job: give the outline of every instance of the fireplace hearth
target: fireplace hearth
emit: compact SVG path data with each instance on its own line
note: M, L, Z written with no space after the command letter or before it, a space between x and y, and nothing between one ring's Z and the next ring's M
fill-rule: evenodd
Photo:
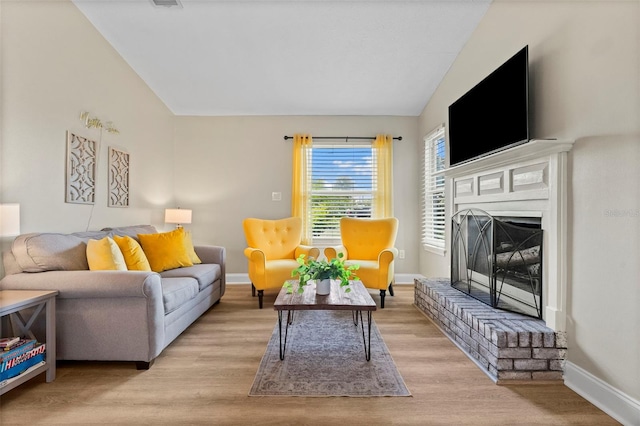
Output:
M451 286L492 307L542 319L543 260L543 234L540 217L497 217L478 209L464 209L452 216L451 273Z

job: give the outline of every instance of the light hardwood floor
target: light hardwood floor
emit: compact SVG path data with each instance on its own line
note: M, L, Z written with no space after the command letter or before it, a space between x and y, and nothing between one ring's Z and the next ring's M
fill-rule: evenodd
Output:
M43 375L0 397L0 424L83 424L204 424L237 425L252 424L293 425L377 424L418 425L511 425L515 424L594 425L617 424L614 420L562 384L498 386L491 381L424 316L413 305L413 285L397 285L395 297L387 296L385 309L374 312L374 319L413 397L350 398L254 397L247 396L277 317L272 307L276 292L265 293L265 308L259 311L257 298L251 298L250 285L229 285L221 302L205 314L165 350L148 371L137 371L133 362L59 362L56 381L46 384ZM379 302L378 296L372 291L373 299Z

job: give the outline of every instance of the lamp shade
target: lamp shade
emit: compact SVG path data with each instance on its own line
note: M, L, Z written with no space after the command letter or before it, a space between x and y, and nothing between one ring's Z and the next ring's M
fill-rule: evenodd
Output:
M165 223L178 224L190 224L192 219L192 209L165 209Z
M20 234L20 204L0 204L0 236L16 236Z

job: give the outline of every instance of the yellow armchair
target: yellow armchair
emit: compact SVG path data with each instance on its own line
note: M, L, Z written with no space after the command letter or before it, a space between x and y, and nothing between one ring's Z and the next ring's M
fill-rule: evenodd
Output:
M304 254L308 257L318 258L320 252L318 248L300 244L302 236L302 219L297 217L275 220L268 220L253 218L248 218L243 221L243 227L248 247L243 251L248 260L248 271L252 286L252 294L254 298L257 290L259 301L259 308L262 309L264 290L273 289L280 289L286 280L292 279L291 273L298 265L296 260L300 254Z
M393 297L394 261L398 254L398 250L394 247L399 221L395 218L373 219L363 219L343 217L340 222L341 241L343 245L324 248L324 254L328 260L336 258L338 253L343 253L346 265L359 264L360 266L356 273L358 277L363 283L365 287L380 290L381 308L384 308L384 302L387 288Z

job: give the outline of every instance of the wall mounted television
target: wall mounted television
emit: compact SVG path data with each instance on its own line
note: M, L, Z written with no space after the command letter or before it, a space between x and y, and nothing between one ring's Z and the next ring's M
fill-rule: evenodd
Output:
M528 45L518 52L451 105L448 110L449 154L449 165L453 166L529 141Z

